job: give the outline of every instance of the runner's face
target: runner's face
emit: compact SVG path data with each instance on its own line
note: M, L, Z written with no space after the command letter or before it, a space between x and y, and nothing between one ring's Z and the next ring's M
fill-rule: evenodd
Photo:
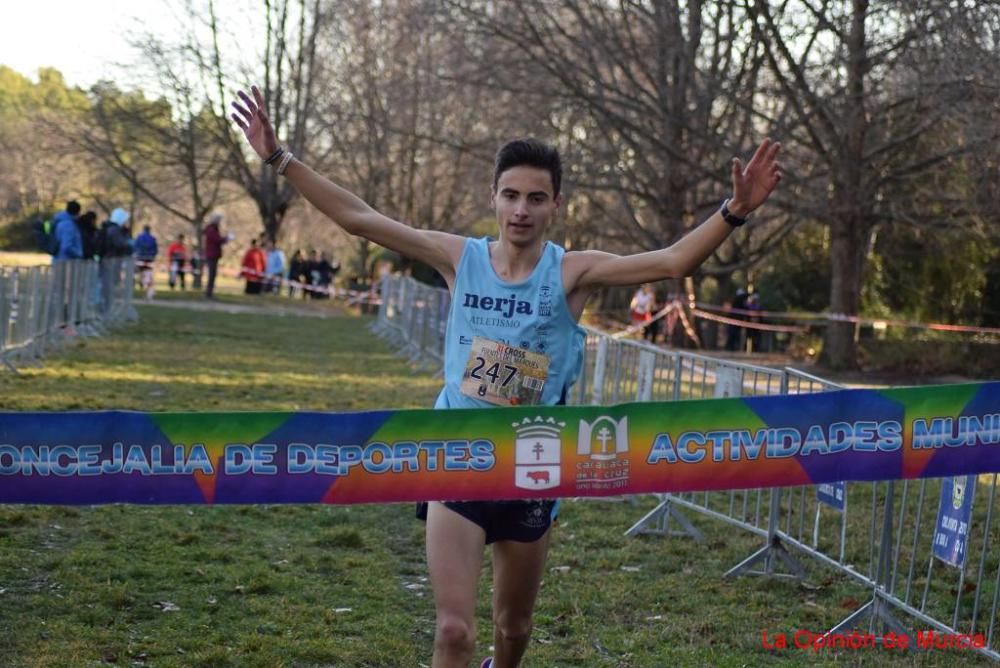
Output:
M500 175L496 188L491 197L499 227L500 238L518 246L529 246L543 243L546 229L561 204L561 196L554 196L551 175L547 170L526 166L519 166L508 169Z

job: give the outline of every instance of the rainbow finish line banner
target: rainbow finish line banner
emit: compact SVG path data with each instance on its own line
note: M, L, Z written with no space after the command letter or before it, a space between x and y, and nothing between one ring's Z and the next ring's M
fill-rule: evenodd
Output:
M847 390L827 393L594 406L527 407L439 411L411 410L340 413L144 413L134 412L0 413L0 504L134 504L378 503L423 500L466 500L615 495L807 485L831 482L939 477L1000 472L1000 382L876 390Z

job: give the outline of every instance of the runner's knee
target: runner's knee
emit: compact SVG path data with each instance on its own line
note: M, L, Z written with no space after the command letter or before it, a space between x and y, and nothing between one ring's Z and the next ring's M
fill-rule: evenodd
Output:
M494 616L494 624L496 628L503 637L508 640L517 640L529 637L533 628L533 624L531 616L526 616L505 611L499 611Z
M474 624L471 620L467 620L455 615L442 615L437 619L435 638L435 645L452 653L472 653L475 648L475 633Z

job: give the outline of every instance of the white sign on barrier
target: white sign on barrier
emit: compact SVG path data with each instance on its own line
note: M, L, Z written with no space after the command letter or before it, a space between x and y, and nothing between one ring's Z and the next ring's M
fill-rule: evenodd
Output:
M742 385L743 375L742 370L738 368L722 366L716 369L715 373L716 377L716 381L714 391L714 397L718 398L737 397L742 396Z
M598 339L594 368L591 403L594 405L603 405L603 389L606 368L608 341L606 337L603 336Z
M641 350L639 354L639 363L637 373L637 401L651 401L656 358L656 354L648 350Z

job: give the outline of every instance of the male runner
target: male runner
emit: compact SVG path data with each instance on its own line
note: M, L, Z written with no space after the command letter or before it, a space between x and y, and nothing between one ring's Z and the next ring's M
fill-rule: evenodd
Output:
M431 266L444 277L452 296L446 337L445 385L435 407L450 408L561 403L581 365L583 334L577 323L588 298L601 287L635 285L689 275L769 196L782 177L776 157L781 146L765 138L745 167L737 157L731 163L732 194L710 218L672 245L661 250L625 256L595 250L567 251L545 240L546 231L561 205L561 162L555 149L533 139L511 141L497 152L491 194L498 227L498 238L473 239L444 232L415 229L383 215L353 194L310 169L278 144L259 89L254 85L251 97L241 90L232 116L257 154L283 174L306 199L344 230ZM437 615L433 659L434 668L470 665L475 649L475 605L484 545L493 544L494 589L493 610L495 655L482 661L482 668L505 668L518 666L529 641L534 607L544 568L555 501L430 503L427 515L426 550Z

